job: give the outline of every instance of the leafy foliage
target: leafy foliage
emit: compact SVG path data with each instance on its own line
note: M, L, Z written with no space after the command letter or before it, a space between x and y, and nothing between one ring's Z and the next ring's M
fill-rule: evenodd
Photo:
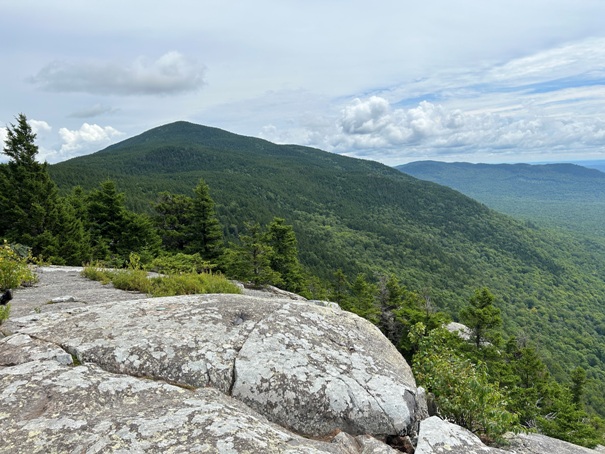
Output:
M0 325L5 321L9 319L10 315L11 306L10 303L0 307Z
M10 244L5 241L0 247L0 291L16 288L27 282L35 282L35 276L28 265L28 256L21 257Z
M487 368L482 363L474 364L470 359L462 357L452 345L456 343L451 334L444 329L431 330L427 336L418 337L418 333L424 333L425 327L419 322L411 332L411 339L418 341L418 352L414 355L413 368L416 379L430 392L435 394L440 413L449 420L468 429L488 441L494 441L516 424L516 416L507 409L508 402L504 393L500 391L498 385L490 383Z

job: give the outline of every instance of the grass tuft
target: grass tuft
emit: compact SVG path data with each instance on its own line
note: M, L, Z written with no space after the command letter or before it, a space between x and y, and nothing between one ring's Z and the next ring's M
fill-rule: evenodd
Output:
M82 273L84 277L104 283L112 283L114 287L122 290L142 292L154 297L214 293L227 293L238 294L242 291L234 284L220 274L196 273L184 273L149 277L146 271L138 269L110 270L100 267L98 265L85 267Z

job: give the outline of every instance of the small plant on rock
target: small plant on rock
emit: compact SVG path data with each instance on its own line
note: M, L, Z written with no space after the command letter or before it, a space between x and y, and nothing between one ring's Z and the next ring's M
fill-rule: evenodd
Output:
M4 306L0 306L0 325L1 325L9 318L10 314L10 304L8 304Z

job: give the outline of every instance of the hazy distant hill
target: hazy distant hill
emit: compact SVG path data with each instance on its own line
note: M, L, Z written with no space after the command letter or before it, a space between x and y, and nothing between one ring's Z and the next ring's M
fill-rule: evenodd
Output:
M573 164L554 164L540 165L518 164L489 164L447 163L431 161L420 161L396 167L401 171L421 179L438 183L455 189L497 210L514 216L593 235L605 236L605 173L592 169Z
M157 128L93 154L50 166L51 174L64 191L78 184L90 189L106 178L112 178L136 208L147 211L157 192L166 190L189 194L201 176L208 182L226 232L233 237L247 220L269 221L273 216L283 216L294 226L300 244L301 260L307 268L328 281L335 269L342 268L352 280L359 271L372 275L394 272L413 290L430 289L434 302L454 315L476 287L487 286L497 295L508 333L526 332L550 356L547 361L552 371L562 379L574 364L588 368L590 377L605 380L605 253L599 244L584 244L570 238L528 227L448 188L420 180L378 163L349 158L302 146L280 145L182 121ZM598 399L593 403L605 407Z
M590 161L576 161L572 163L585 167L592 168L602 171L600 172L605 172L605 160L594 160Z

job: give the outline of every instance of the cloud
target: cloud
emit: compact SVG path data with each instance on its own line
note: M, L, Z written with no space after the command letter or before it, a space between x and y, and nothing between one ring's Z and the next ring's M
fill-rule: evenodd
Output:
M314 146L342 154L369 159L377 159L387 164L396 165L412 160L429 158L452 159L462 157L466 160L508 160L512 156L537 156L541 154L553 156L573 150L582 151L605 150L605 119L597 116L579 117L560 115L551 115L548 110L519 108L512 115L486 111L466 111L424 101L411 108L395 108L385 98L374 96L364 99L355 99L342 108L338 119L334 119L331 127L324 126L322 137L298 131L298 143ZM284 133L274 126L270 125L263 129L262 135L269 140L284 139Z
M46 121L38 120L30 119L32 120L28 120L29 125L31 126L32 130L35 134L45 133L49 132L53 129L52 128Z
M61 128L58 133L64 143L60 149L60 153L73 155L80 151L88 149L92 147L99 148L106 145L114 139L124 134L110 126L103 127L93 124L84 123L78 130L70 130L66 128Z
M392 165L419 159L438 159L494 162L577 159L578 154L605 159L605 119L603 112L605 95L605 38L593 38L563 45L519 58L484 66L436 72L426 77L375 90L363 97L340 101L340 110L320 125L307 123L301 118L295 120L296 128L285 123L267 122L268 126L262 129L261 136L269 140L294 142L352 156L377 160Z
M4 127L0 127L0 146L2 147L2 151L4 148L4 144L7 137L7 128ZM3 155L0 155L0 159L2 156Z
M521 109L513 116L487 112L472 113L459 110L449 110L445 107L422 101L417 107L410 109L391 109L380 114L372 122L376 127L361 134L352 134L347 130L348 112L345 108L341 122L341 132L337 149L341 147L362 150L373 144L398 152L392 154L403 156L407 153L413 154L431 152L440 155L457 154L462 150L470 156L474 154L505 154L511 150L521 154L525 152L557 152L557 150L584 150L588 148L602 148L605 144L605 120L598 117L578 118L571 116L553 116L540 109L532 110ZM374 102L369 99L366 103Z
M205 67L196 61L187 58L181 54L173 51L163 55L156 60L140 57L127 66L116 62L90 62L72 63L56 61L42 68L35 76L28 80L46 91L57 92L71 92L86 93L96 95L171 95L194 91L200 89L204 83Z
M69 117L74 118L91 118L99 116L106 114L111 114L116 112L119 110L108 106L98 103L93 106L87 109L80 110L76 111L69 115Z

